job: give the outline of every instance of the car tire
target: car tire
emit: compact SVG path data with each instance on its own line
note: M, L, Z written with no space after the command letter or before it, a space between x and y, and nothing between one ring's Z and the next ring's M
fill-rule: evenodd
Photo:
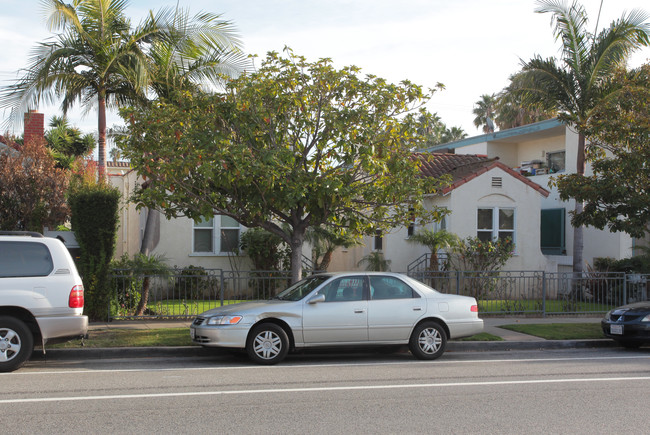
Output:
M13 317L5 316L0 316L0 372L10 372L16 370L22 366L32 354L34 345L34 339L31 331L24 322Z
M439 324L435 322L425 322L416 326L411 336L409 343L409 351L417 358L423 360L433 360L440 357L444 353L447 342L447 336L443 327Z
M246 348L249 358L257 364L270 365L276 364L282 361L286 356L288 352L289 342L288 336L283 328L273 323L264 323L253 328L248 338Z
M627 349L637 349L642 346L642 342L638 341L620 340L619 340L618 343Z

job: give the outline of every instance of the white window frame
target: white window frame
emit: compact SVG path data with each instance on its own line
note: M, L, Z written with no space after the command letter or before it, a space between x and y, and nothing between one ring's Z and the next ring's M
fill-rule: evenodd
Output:
M197 223L193 221L192 228L191 256L225 256L232 255L235 251L222 251L221 247L223 238L222 235L222 230L238 230L238 241L241 237L242 233L242 226L238 223L232 226L222 225L222 219L223 215L216 215L208 220L212 220L212 226L201 226L206 222L203 220L197 224ZM196 235L197 231L211 232L211 239L212 249L209 251L195 251Z
M478 238L479 233L484 233L491 232L491 241L496 241L499 237L499 233L510 233L513 247L516 247L517 210L513 207L478 207L476 217L476 234ZM499 219L501 210L508 210L513 212L513 229L503 229L499 228ZM479 228L479 210L492 210L492 217L491 228Z

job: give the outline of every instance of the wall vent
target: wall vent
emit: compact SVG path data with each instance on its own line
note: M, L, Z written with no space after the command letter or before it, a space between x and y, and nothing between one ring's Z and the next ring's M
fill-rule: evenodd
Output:
M495 188L502 188L503 182L503 181L502 177L492 177L492 187Z

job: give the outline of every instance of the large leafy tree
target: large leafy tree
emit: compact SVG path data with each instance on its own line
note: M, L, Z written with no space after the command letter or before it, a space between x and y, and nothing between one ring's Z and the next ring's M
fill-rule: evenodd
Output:
M584 7L574 0L570 5L559 1L538 1L537 13L551 13L555 36L562 44L560 59L536 56L523 63L522 71L512 78L512 86L522 97L524 102L549 110L558 110L560 120L575 127L579 134L576 174L583 176L585 169L585 131L587 123L597 108L620 91L620 87L612 86L610 79L617 69L623 67L630 54L639 48L648 45L650 27L646 21L647 15L637 9L623 16L595 35L589 32L589 21ZM582 226L574 228L573 255L573 270L577 273L583 272L583 235ZM579 215L583 209L582 201L577 200L574 214Z
M646 64L641 68L628 74L623 73L616 79L624 84L622 90L595 110L587 123L585 133L593 145L586 150L592 161L593 176L579 176L575 174L562 175L557 178L557 183L562 199L574 198L585 203L582 213L572 215L573 225L592 225L600 229L607 227L613 231L622 231L639 238L650 231L650 104L650 65Z
M55 162L42 141L32 140L24 144L19 152L11 148L0 148L0 230L25 230L42 232L44 226L54 227L65 222L71 215L65 199L65 192L69 184L68 176L63 169L55 168Z
M172 103L160 102L149 108L132 108L121 112L128 124L128 133L121 144L124 154L138 171L149 180L149 188L136 190L136 198L147 207L159 206L169 218L184 214L196 220L217 214L230 216L248 227L260 227L278 236L291 247L292 281L300 279L302 246L308 227L327 225L356 235L408 223L414 213L427 221L439 210L428 212L422 206L422 194L436 192L440 181L420 177L418 160L413 158L410 149L416 134L412 125L401 120L401 115L424 104L430 95L408 81L395 85L373 76L359 77L359 70L353 66L336 70L327 58L311 63L289 51L288 57L270 52L258 71L230 80L224 93L212 95L183 93Z
M59 0L42 0L50 30L58 32L53 39L40 43L34 50L22 77L0 92L0 105L12 108L13 116L17 117L27 108L36 106L42 101L48 103L60 99L64 114L77 103L87 108L96 107L98 116L98 133L99 175L103 178L106 172L106 109L128 103L142 102L146 100L146 92L152 84L152 64L161 69L158 57L153 63L149 49L165 46L172 47L172 52L166 60L169 69L184 62L184 54L199 54L203 57L218 57L215 53L227 53L239 42L232 39L230 25L218 19L217 15L202 13L191 19L174 9L164 9L156 13L151 12L138 26L133 26L125 13L128 0L74 0L69 4ZM173 50L180 41L184 42L183 49ZM161 77L161 71L156 70L156 76Z

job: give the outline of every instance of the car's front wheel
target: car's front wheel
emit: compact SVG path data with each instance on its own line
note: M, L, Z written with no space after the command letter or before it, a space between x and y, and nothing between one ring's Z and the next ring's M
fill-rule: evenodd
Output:
M413 332L410 339L409 346L410 351L416 358L426 360L432 360L441 356L444 352L447 342L447 336L443 327L439 324L435 322L424 322L416 327Z
M16 370L22 366L27 359L31 356L33 349L33 337L31 332L24 322L13 317L5 316L0 316L0 372L8 372Z
M286 333L282 327L272 323L264 323L255 327L249 336L247 343L246 350L251 360L259 364L270 365L281 362L287 356L289 345L289 340Z

